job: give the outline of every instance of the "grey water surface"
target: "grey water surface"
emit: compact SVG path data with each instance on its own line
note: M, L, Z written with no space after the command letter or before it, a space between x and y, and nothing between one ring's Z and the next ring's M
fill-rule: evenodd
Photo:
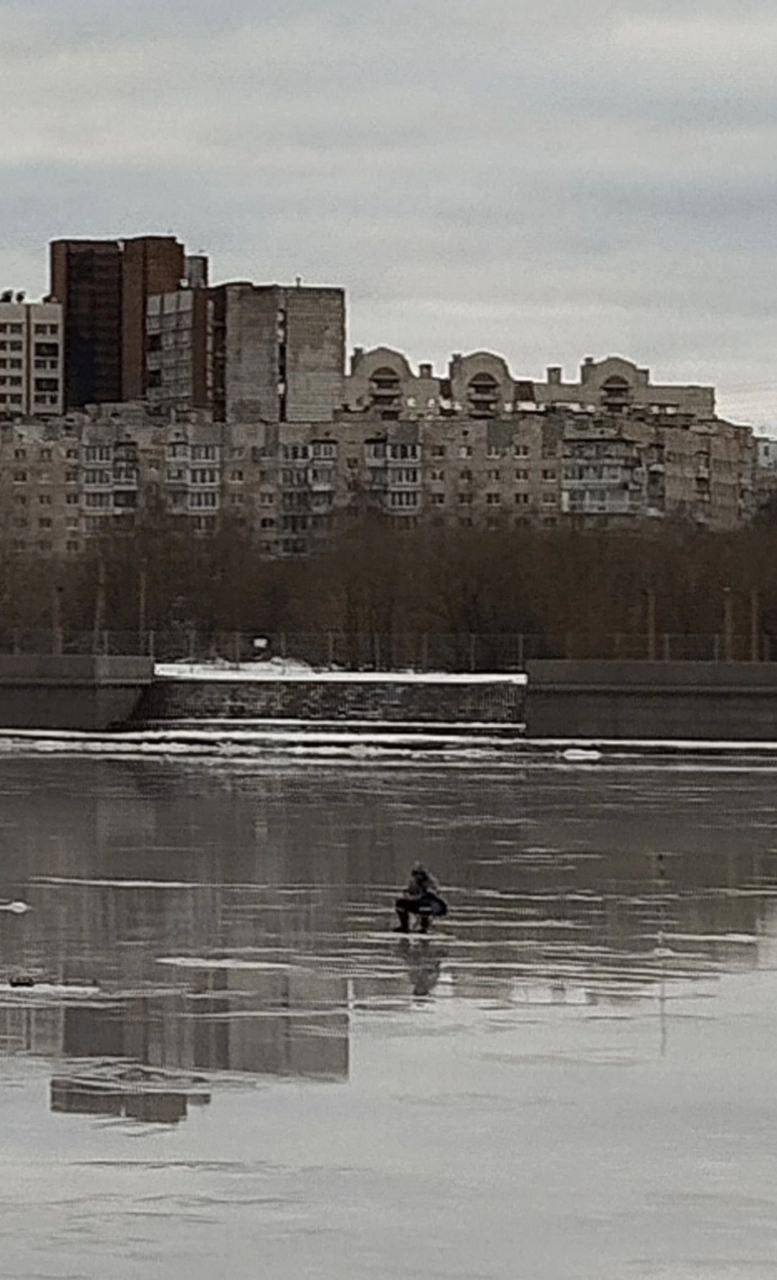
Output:
M11 1280L208 1280L299 1279L550 1280L756 1280L777 1275L777 775L772 770L544 764L515 767L282 767L9 757L0 762L0 1275ZM393 895L416 857L428 861L451 903L451 916L428 937L391 935Z

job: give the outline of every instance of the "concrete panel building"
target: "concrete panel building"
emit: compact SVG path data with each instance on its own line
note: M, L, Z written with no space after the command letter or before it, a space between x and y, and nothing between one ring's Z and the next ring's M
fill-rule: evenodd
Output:
M560 408L592 412L622 413L640 410L665 417L676 415L714 417L715 405L714 388L652 383L649 371L619 357L610 357L597 362L588 357L581 366L579 382L566 383L561 367L549 367L544 382L514 376L503 357L485 351L451 357L446 376L434 376L431 364L421 364L415 373L405 355L382 347L367 352L357 347L352 356L345 388L345 401L351 412L379 413L384 419L411 418L417 419L463 415L480 419L496 419L527 411Z
M34 416L45 418L62 414L64 405L63 358L63 319L61 305L50 302L28 302L20 300L11 302L0 302L0 415L13 417Z
M207 288L194 287L153 295L148 299L146 318L146 396L150 408L165 413L185 413L193 409L209 409L212 405L212 389L213 302Z
M165 418L141 404L101 406L46 423L14 421L0 428L0 536L6 550L39 554L75 554L99 534L132 529L138 519L167 515L199 537L230 527L250 535L261 555L294 556L313 554L368 512L395 529L423 524L500 531L521 527L634 528L644 520L680 519L712 529L731 529L748 523L755 511L758 471L752 430L731 423L630 409L613 413L534 408L493 419L462 414L426 419L384 419L382 409L368 413L341 412L328 422L212 421L207 411Z
M147 307L147 377L150 403L161 410L181 412L207 406L217 422L257 422L332 421L343 402L345 335L345 294L339 289L256 285L249 282L231 282L207 290L196 288L178 291L178 296L150 297Z
M304 421L332 421L336 410L342 405L345 349L345 293L339 289L232 283L213 288L213 413L217 421L263 421L273 423Z

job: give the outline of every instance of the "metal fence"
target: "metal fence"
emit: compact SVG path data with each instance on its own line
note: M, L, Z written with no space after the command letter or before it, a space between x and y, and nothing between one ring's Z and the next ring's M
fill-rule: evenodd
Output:
M330 631L298 633L218 632L180 626L140 632L103 629L91 631L0 629L0 653L147 655L159 662L222 663L236 665L252 661L288 660L319 668L355 670L405 670L467 672L521 672L531 659L579 659L622 660L768 661L777 656L777 643L764 633L680 634L676 633L591 635L572 631L560 637L522 633L395 633Z

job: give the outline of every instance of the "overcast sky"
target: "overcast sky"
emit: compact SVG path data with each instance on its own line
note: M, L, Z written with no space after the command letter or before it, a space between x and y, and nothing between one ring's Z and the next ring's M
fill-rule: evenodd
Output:
M722 413L777 428L777 230L777 5L739 0L413 0L0 0L0 282L38 295L46 290L46 242L57 236L118 236L169 231L212 258L214 278L342 284L350 291L350 344L395 346L442 368L451 352L487 348L504 353L517 376L539 377L547 364L563 364L570 378L584 355L624 354L651 366L656 379L716 383Z

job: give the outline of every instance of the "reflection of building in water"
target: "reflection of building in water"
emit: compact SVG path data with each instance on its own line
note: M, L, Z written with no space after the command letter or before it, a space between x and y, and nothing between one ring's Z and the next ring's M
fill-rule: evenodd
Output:
M68 1006L62 1017L60 1042L49 1051L70 1058L106 1058L126 1059L162 1069L200 1070L336 1079L347 1079L349 1059L348 979L288 966L238 966L234 963L209 965L204 961L198 964L165 965L165 970L179 981L167 990Z
M61 1005L44 1005L17 1001L7 1005L0 1004L0 1053L6 1055L23 1053L45 1057L59 1055L62 1051L65 1011Z
M291 966L241 967L230 963L194 970L192 988L175 997L175 1013L169 1007L170 1000L153 1001L152 1021L161 1013L163 1035L160 1047L163 1065L313 1078L346 1079L349 1067L348 979Z
M141 1121L172 1124L186 1118L189 1104L204 1105L210 1102L210 1093L203 1087L204 1081L138 1067L121 1067L114 1064L106 1064L81 1074L64 1075L52 1078L50 1095L51 1111L121 1117Z

